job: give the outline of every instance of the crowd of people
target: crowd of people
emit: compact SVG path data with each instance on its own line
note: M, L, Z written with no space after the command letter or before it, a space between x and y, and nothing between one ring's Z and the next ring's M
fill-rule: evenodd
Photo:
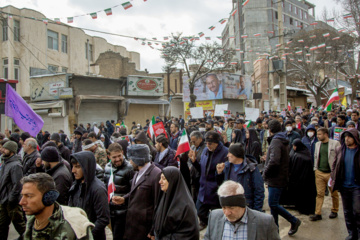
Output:
M73 135L68 136L61 130L52 134L43 130L34 138L27 132L20 132L18 128L13 132L0 133L1 160L0 171L0 235L3 240L7 238L11 221L22 239L79 239L106 239L105 228L110 227L114 239L199 239L201 230L206 229L204 239L279 239L279 214L290 223L289 236L294 235L302 223L285 208L290 207L308 216L311 221L322 220L322 207L325 195L331 194L332 202L330 220L338 217L340 192L348 235L346 240L360 239L360 130L359 109L351 108L345 110L335 109L330 112L304 109L300 111L262 112L257 120L245 126L246 115L238 113L228 118L211 116L203 119L164 118L156 117L156 122L163 122L166 131L156 136L149 135L150 121L146 120L145 126L133 122L129 128L123 121L74 125ZM190 150L184 153L176 153L184 129L189 139ZM263 209L266 188L268 192L269 215Z

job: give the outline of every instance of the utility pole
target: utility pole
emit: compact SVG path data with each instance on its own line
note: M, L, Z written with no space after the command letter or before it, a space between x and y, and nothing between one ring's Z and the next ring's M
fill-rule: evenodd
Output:
M287 101L286 78L286 59L283 59L283 68L279 75L280 81L279 79L280 90L279 88L280 104L280 110L285 109L286 109L287 105ZM280 46L279 53L279 58L282 59L284 52L285 54L284 43L284 36L283 15L283 8L284 0L281 0L277 2L278 6L278 21L279 41Z

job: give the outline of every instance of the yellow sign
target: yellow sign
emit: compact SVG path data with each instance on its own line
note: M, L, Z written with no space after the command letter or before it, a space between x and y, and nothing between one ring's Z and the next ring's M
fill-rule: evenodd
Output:
M214 101L210 100L208 101L202 101L196 102L196 107L202 107L204 111L205 110L212 110L214 109L213 102ZM190 111L189 102L185 102L184 107L185 105L185 111Z

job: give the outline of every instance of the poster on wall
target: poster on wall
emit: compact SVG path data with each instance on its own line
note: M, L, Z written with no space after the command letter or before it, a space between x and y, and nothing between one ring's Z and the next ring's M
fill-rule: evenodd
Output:
M247 100L251 99L252 95L252 86L250 76L243 76L235 74L223 73L210 73L195 82L194 93L197 97L196 101L212 100L217 99L238 99ZM190 93L188 80L190 79L186 76L183 76L183 102L190 102Z
M133 96L163 96L163 79L160 77L138 76L128 76L127 81L128 91L128 95Z

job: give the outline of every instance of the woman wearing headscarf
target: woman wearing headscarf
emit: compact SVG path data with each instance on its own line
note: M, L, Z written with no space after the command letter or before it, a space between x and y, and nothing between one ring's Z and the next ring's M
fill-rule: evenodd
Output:
M50 141L50 133L47 131L45 131L45 133L42 138L40 145L40 147L44 145L46 142Z
M287 191L284 191L282 195L281 203L287 205L295 205L295 208L302 214L313 214L315 210L316 200L316 191L315 178L311 156L310 152L306 146L302 143L300 139L296 139L293 143L293 148L290 153L289 170L289 183Z
M235 129L232 133L232 138L231 143L243 143L243 142L242 138L243 139L241 130L237 129Z
M161 188L161 191L158 203L155 210L154 231L155 239L160 240L180 239L183 240L199 240L199 230L196 209L190 193L182 176L178 168L170 166L163 169L159 183Z
M260 163L261 147L260 143L256 130L252 128L248 129L246 129L246 133L245 148L245 154L253 156L256 159L257 163Z

